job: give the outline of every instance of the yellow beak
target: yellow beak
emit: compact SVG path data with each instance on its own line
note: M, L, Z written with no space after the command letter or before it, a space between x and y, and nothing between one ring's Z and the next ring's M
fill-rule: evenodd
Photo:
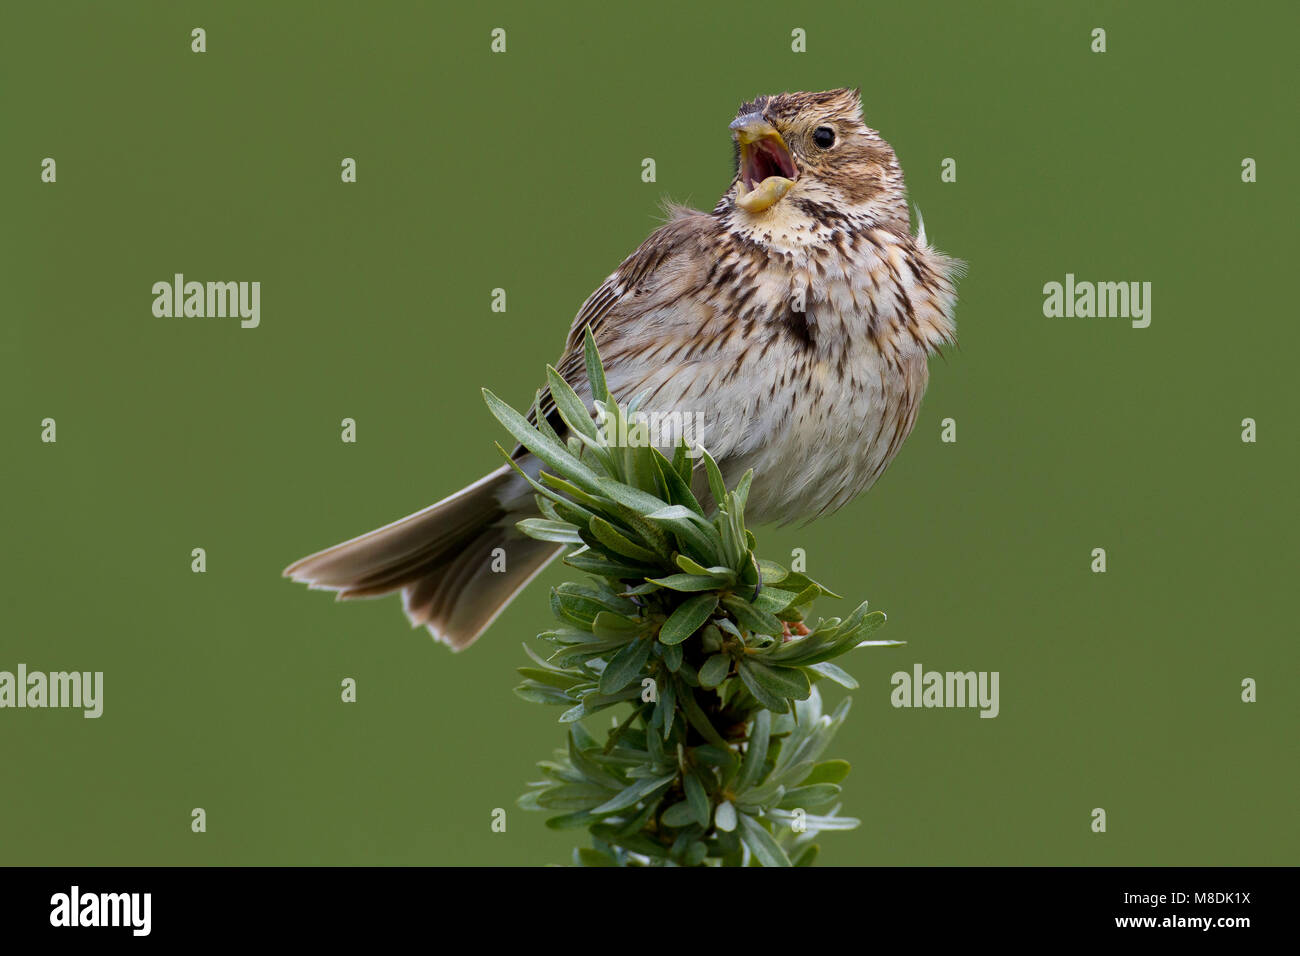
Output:
M794 184L795 168L789 149L779 132L760 113L751 113L739 117L729 125L741 150L741 159L735 204L751 213L758 213L769 209L783 198Z
M765 138L773 138L784 150L786 147L784 141L777 130L759 113L751 113L739 117L732 122L729 127L733 132L738 143L743 147L760 141Z

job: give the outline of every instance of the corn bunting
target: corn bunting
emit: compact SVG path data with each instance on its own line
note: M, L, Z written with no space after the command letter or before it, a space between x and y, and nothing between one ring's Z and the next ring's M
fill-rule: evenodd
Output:
M733 181L710 213L670 205L669 220L624 261L580 307L557 370L589 404L583 357L583 332L590 327L603 359L611 395L674 422L699 422L697 440L715 457L729 486L751 467L755 474L745 513L756 522L787 522L831 513L871 486L893 459L914 424L928 378L927 356L954 340L955 281L961 264L930 247L922 228L912 234L902 172L892 147L865 123L857 90L762 96L743 105L730 127L738 156ZM401 590L408 618L457 650L472 644L523 587L555 557L561 547L522 536L514 524L538 513L531 488L507 465L423 511L295 562L284 574L347 599L377 596ZM514 458L535 477L539 463L520 448ZM564 428L546 395L538 406L557 429ZM504 572L491 568L498 547L508 556ZM679 434L664 434L655 443L675 444Z

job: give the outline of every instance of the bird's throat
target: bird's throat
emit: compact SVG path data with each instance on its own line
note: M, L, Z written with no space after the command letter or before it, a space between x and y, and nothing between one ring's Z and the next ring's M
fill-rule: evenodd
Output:
M741 208L751 213L758 213L768 210L782 199L794 185L794 181L782 176L768 176L751 189L742 179L738 181L735 202Z

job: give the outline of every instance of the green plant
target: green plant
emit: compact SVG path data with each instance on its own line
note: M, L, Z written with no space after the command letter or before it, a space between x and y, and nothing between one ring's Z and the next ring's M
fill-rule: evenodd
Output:
M550 606L560 625L538 636L556 647L545 659L524 645L531 661L516 692L527 700L565 707L559 721L568 727L567 747L540 765L542 775L518 801L525 808L558 812L548 827L589 829L593 847L574 850L579 865L808 865L814 860L818 832L853 828L859 821L839 815L841 785L850 765L821 756L850 711L848 698L827 716L814 683L826 678L853 689L857 682L831 660L857 647L900 643L864 640L886 620L863 603L846 616L802 624L815 598L836 595L804 575L755 557L756 539L745 527L744 510L752 472L729 491L713 458L698 449L713 506L707 511L690 488L695 465L682 442L671 460L647 443L613 442L610 437L635 435L636 401L624 409L609 396L596 346L587 332L586 370L601 427L554 368L547 368L549 390L569 438L561 440L537 401L527 418L485 389L490 411L544 466L537 480L528 477L545 517L520 521L519 528L534 538L576 546L563 561L592 578L588 583L563 583L551 592ZM620 704L632 708L601 742L579 721Z

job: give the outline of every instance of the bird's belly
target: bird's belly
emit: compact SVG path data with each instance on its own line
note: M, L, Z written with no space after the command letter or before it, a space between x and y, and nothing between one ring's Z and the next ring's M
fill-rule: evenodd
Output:
M741 411L730 422L724 414L718 424L724 431L705 436L706 447L718 449L724 477L730 487L751 467L755 472L746 516L757 523L802 521L835 511L867 489L881 475L912 428L928 376L924 352L887 359L872 347L863 347L842 361L822 359L794 367L804 374L770 372L766 397L755 387L748 400L737 403Z
M730 487L752 468L755 473L746 515L757 523L802 521L835 511L869 487L883 472L911 430L928 377L926 348L916 336L887 332L880 342L869 334L868 316L834 307L845 301L870 302L871 296L860 288L855 295L837 292L809 308L810 320L801 326L785 318L779 297L756 310L777 320L742 324L720 314L717 327L663 329L647 323L621 343L629 358L605 364L609 388L623 402L644 394L643 409L676 415L687 425L687 441L700 440L719 464ZM707 497L707 480L699 469L692 486Z

